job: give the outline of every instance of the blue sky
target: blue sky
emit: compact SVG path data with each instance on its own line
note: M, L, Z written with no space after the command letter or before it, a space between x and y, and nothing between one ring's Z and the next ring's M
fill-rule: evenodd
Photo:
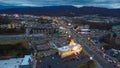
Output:
M95 6L99 7L114 8L120 8L120 0L0 0L0 5L9 6L37 6L35 7L39 6L37 7L42 6L49 6L64 5L73 5L77 7L86 6Z

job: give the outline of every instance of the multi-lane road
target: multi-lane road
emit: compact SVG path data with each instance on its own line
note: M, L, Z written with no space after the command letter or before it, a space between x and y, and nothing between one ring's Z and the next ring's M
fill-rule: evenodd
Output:
M83 37L79 35L79 34L74 31L72 31L76 37L75 38L77 41L78 42L81 44L82 43L83 50L84 49L91 55L89 56L93 56L93 59L97 61L97 63L101 65L102 68L116 68L113 66L115 65L108 62L108 61L94 51L88 47L87 43L88 43L87 39L87 35L86 38L84 35Z
M0 40L26 40L24 39L29 40L37 40L43 38L47 37L46 36L42 34L35 34L31 35L26 35L28 36L24 35L0 35Z
M84 49L88 52L90 56L94 56L93 59L97 61L97 63L101 66L99 67L106 68L116 68L113 66L115 65L109 62L101 56L98 54L93 50L88 47L87 42L88 44L87 38L89 37L85 36L82 36L77 33L72 29L71 30L68 26L67 28L67 25L63 25L63 23L58 23L60 24L61 24L61 25L66 27L66 29L70 30L73 35L74 35L75 39L78 43L82 44L83 49ZM103 33L99 35L99 37L104 35L106 33Z

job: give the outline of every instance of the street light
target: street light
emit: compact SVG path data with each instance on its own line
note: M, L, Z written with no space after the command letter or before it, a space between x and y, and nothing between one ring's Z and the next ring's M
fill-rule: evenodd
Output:
M71 24L72 23L68 23L69 27Z
M90 60L93 60L93 57L90 57Z
M70 38L72 36L69 35L68 37Z

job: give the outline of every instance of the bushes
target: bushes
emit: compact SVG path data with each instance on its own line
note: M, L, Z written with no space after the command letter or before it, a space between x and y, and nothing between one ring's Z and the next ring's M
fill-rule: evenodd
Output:
M3 24L8 24L12 21L6 16L2 17L4 16L0 16L0 25Z
M0 58L1 56L17 56L18 57L18 56L22 56L26 54L29 54L30 53L30 49L27 44L26 45L24 44L25 42L11 42L11 44L10 44L10 41L9 44L0 44ZM4 42L5 43L5 42ZM8 43L8 42L7 43ZM27 42L26 43L27 43Z
M20 29L17 29L13 28L15 29L11 29L3 28L5 29L1 28L0 29L0 35L13 35L20 34L24 34L25 32L25 28L24 27Z

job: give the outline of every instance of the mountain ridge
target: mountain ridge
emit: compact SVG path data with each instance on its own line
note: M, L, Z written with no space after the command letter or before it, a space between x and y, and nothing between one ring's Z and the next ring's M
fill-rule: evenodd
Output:
M51 6L37 7L29 7L25 6L27 7L19 7L4 9L0 9L0 13L3 14L1 13L12 14L25 14L36 15L40 15L55 16L75 16L88 15L92 15L97 14L103 16L111 16L120 17L120 9L112 9L99 7L89 6L84 6L79 8L74 6Z

